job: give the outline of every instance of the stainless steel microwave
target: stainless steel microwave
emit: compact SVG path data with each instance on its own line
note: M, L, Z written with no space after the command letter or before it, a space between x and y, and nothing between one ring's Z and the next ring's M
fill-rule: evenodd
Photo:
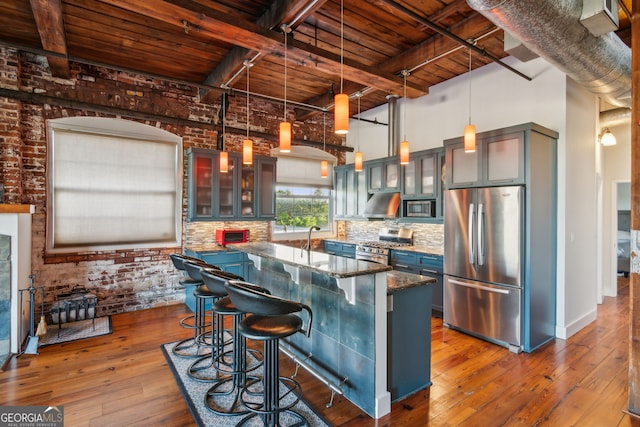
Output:
M405 210L405 217L435 217L435 201L431 200L413 200L411 201L406 201Z

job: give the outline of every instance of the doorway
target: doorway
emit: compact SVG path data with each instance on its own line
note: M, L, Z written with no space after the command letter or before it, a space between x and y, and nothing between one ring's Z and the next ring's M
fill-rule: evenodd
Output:
M621 276L628 277L630 269L630 224L631 190L630 181L615 181L614 187L612 204L615 212L612 217L612 225L614 241L614 256L615 258L613 271L614 277L612 283L618 283L617 278Z

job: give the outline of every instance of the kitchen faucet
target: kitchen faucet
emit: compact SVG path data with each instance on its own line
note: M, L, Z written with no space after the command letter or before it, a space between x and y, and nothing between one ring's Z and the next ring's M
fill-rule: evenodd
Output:
M319 229L320 231L320 227L316 226L311 226L308 231L308 236L306 246L303 248L306 249L308 251L310 251L311 247L311 240L310 242L311 236L311 232L314 230L318 231Z

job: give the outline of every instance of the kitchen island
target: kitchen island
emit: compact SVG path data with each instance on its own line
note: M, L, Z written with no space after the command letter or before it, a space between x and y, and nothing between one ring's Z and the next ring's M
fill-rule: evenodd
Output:
M252 262L247 280L267 288L275 295L305 303L313 309L313 323L310 338L298 333L281 343L283 350L315 373L334 391L339 392L374 418L379 418L390 412L391 402L430 385L430 326L431 284L435 278L391 271L389 266L266 242L228 244L231 249L245 252Z

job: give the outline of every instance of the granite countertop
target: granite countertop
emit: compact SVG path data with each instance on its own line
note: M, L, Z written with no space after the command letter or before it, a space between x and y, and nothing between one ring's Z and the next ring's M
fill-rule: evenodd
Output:
M223 251L227 251L231 250L230 248L220 245L216 243L202 243L204 244L187 245L183 248L195 252L210 252Z
M387 272L387 295L391 294L411 288L415 287L422 286L436 282L436 278L430 276L426 276L403 272L395 270Z
M303 250L299 248L267 242L246 242L248 243L228 244L228 248L239 250L247 253L282 262L288 264L319 272L329 276L341 278L372 274L391 271L393 267L385 265L361 260L356 260L344 257L331 255L323 252L309 251Z

